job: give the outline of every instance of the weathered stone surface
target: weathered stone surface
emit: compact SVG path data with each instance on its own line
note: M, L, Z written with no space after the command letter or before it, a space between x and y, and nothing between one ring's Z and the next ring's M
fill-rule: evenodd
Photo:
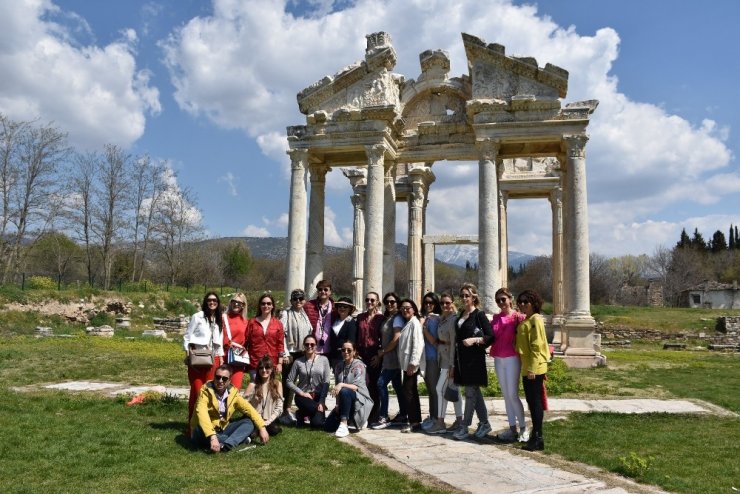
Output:
M95 336L110 337L114 336L114 328L108 325L105 325L97 327L90 326L86 328L87 335L91 336Z
M55 335L51 327L45 327L39 326L35 328L35 335L39 337L47 337Z
M148 337L167 338L167 332L163 330L159 329L154 329L156 330L144 330L142 334L143 337Z

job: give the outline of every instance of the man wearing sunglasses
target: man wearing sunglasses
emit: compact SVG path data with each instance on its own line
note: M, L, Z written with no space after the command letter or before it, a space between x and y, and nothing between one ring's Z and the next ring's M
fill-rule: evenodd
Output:
M290 307L282 311L280 318L285 332L285 351L287 355L283 357L283 364L282 375L284 395L283 412L279 420L284 425L294 424L297 418L289 411L294 397L294 393L287 383L290 372L294 362L304 354L301 344L305 337L312 333L312 327L304 308L306 302L304 290L295 288L290 294Z
M332 293L332 284L327 280L320 280L316 285L317 293L316 298L305 303L304 308L310 322L313 333L316 339L316 353L328 357L333 347L332 336L332 321L336 314L336 310L334 306L334 302L331 297Z
M209 448L214 453L231 451L240 445L249 443L251 434L256 427L263 444L267 444L269 436L262 418L258 412L239 394L239 390L231 384L231 368L227 365L222 365L216 369L214 380L208 382L201 388L191 422L192 435L191 439L197 446ZM232 422L233 415L237 409L245 416Z

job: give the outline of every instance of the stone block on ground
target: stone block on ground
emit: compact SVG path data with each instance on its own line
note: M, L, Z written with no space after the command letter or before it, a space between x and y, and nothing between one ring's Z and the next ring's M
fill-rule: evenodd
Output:
M87 335L91 336L95 336L110 337L114 336L114 328L108 325L105 325L97 327L90 326L86 328Z

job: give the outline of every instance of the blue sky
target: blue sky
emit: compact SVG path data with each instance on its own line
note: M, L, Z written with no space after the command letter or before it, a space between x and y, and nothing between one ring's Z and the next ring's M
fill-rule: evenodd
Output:
M164 0L91 1L87 0L0 0L0 74L0 111L16 119L42 118L64 128L77 148L100 148L108 141L171 163L181 185L195 189L205 226L211 236L286 236L290 164L285 153L285 126L305 122L296 105L296 92L364 57L365 34L382 30L390 33L399 58L395 71L408 79L419 77L418 54L427 49L448 49L452 60L451 77L467 72L460 32L465 32L506 46L507 54L537 57L540 67L550 62L570 71L569 93L564 102L595 98L602 101L592 120L587 154L591 252L607 255L652 253L657 245L673 246L682 228L699 228L708 239L714 231L740 223L740 170L738 166L738 69L740 33L733 24L740 16L740 2L721 0L711 2L550 0L537 3L469 0L308 1ZM477 233L476 204L460 204L459 194L476 197L476 163L438 163L432 168L437 176L430 193L427 233ZM550 250L549 208L544 201L511 201L509 235L511 250L546 255ZM348 183L338 170L328 173L326 243L334 245L350 244L352 215ZM407 209L399 204L397 239L405 241Z

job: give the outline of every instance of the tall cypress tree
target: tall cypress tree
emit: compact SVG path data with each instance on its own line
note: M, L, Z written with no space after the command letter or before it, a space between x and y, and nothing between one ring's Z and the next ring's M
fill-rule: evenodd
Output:
M730 226L728 240L729 240L728 249L731 250L735 248L735 242L734 229L732 223Z

